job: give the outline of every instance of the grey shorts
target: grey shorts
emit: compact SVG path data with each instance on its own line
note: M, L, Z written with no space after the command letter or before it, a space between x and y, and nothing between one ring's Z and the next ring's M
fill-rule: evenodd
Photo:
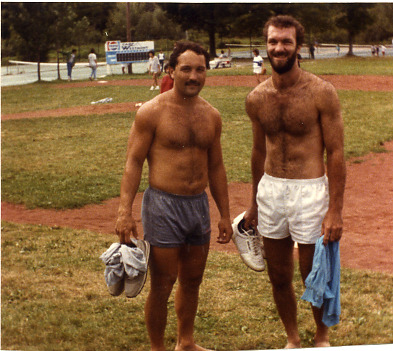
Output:
M185 244L196 245L204 245L210 241L211 230L208 197L205 192L199 195L191 196L176 195L149 187L144 194L142 204L142 220L144 232L144 239L149 242L152 246L172 248L181 246Z

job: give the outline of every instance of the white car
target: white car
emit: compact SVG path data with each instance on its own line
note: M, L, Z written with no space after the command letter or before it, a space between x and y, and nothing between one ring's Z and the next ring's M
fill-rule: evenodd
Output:
M225 57L221 58L216 58L213 60L209 62L210 69L223 68L227 68L231 67L231 63L232 57Z

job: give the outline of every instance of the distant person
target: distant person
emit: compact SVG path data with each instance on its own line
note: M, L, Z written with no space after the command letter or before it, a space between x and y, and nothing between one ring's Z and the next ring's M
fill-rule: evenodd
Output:
M218 55L217 63L215 68L218 69L222 59L226 58L227 56L225 54L224 50L221 50L221 52L219 56Z
M171 74L169 71L169 65L168 63L164 65L164 71L166 74L163 78L161 84L160 93L163 93L173 88L174 81L172 77L171 78Z
M304 39L304 27L291 16L277 16L269 19L264 28L268 55L272 68L272 77L259 84L246 98L246 110L252 125L253 145L251 154L252 180L251 204L245 215L245 227L256 225L263 240L269 276L272 286L274 300L287 335L287 349L301 347L297 318L297 301L293 285L294 267L294 259L293 254L294 242L298 242L299 254L299 267L303 283L312 269L315 244L322 235L325 246L329 242L336 242L341 239L343 227L342 209L346 175L344 153L344 132L339 100L336 91L332 85L313 74L299 68L296 61ZM322 322L323 308L312 307L316 329L314 341L316 347L330 346L327 326ZM327 169L324 160L325 151L327 156Z
M145 239L151 246L149 267L150 271L150 288L145 307L145 319L152 350L165 350L164 336L167 323L168 301L177 280L174 303L177 317L177 344L174 350L183 351L188 350L201 351L205 349L195 344L194 335L194 321L197 313L199 290L202 281L209 250L211 233L208 197L205 190L208 185L221 217L218 224L219 232L217 241L223 245L229 242L233 232L230 218L227 182L220 141L222 125L220 113L199 95L204 85L209 64L209 56L206 50L193 42L178 42L169 60L170 71L174 79L174 85L172 89L143 104L138 111L132 126L128 143L127 160L121 183L120 200L116 230L121 243L129 243L132 235L138 237L136 224L133 214L133 204L139 185L144 162L147 158L149 169L149 186L144 194L142 206L142 221Z
M94 48L92 48L89 55L88 56L89 65L92 71L90 76L89 79L92 80L96 80L97 78L97 59Z
M254 49L253 52L254 56L253 61L253 72L256 76L256 78L259 85L262 81L262 74L263 76L266 72L266 68L264 66L264 61L262 57L260 56L259 51L258 49Z
M75 64L76 58L76 54L77 50L75 49L73 49L67 61L67 67L68 77L68 81L71 81L72 77L71 78L72 73L72 70Z
M340 53L340 46L338 43L336 46L337 54L338 57Z
M125 73L127 65L128 64L123 63L121 66L122 70L122 74L125 74L126 72Z
M165 55L161 49L158 55L158 59L161 67L161 71L164 71L164 67Z
M158 79L161 73L161 67L158 58L155 54L153 50L149 52L149 61L148 65L149 69L149 74L153 76L153 84L150 89L151 90L159 90Z
M386 48L384 45L381 45L381 50L383 58L385 56Z
M375 45L373 45L372 44L371 49L372 56L375 56L376 50Z
M314 56L315 49L314 45L312 43L309 45L309 49L310 57L311 59L315 59L315 54Z

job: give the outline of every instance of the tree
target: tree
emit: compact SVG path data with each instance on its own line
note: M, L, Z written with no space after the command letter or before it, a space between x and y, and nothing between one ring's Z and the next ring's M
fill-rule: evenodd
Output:
M56 19L51 12L52 4L48 3L10 3L9 5L10 17L13 30L18 34L21 39L20 44L17 49L22 56L23 59L30 61L36 61L38 66L37 68L38 80L41 80L40 69L40 62L44 61L47 59L49 51L54 41L54 36L52 32L48 31L48 27L52 26Z
M363 31L362 36L364 42L373 43L377 43L389 39L393 38L393 20L392 22L393 14L393 3L377 3L374 7L369 10L370 16L374 19L372 24L371 24Z
M368 10L374 6L374 4L356 3L357 4L346 3L344 4L336 4L334 5L338 12L336 19L336 23L337 27L345 29L347 31L348 35L349 50L347 54L349 56L353 56L353 44L355 36L361 32L365 27L373 22Z
M216 57L216 52L215 35L220 28L225 28L231 20L233 15L231 11L232 6L231 4L217 3L191 4L181 3L164 3L159 4L171 19L180 24L183 30L194 29L207 31L209 39L209 52L212 57Z
M57 56L57 65L58 79L61 80L60 71L60 54L65 46L69 45L72 41L75 34L74 30L74 26L76 19L76 15L73 10L68 4L63 2L64 3L53 3L51 10L55 20L51 26L47 29L53 34L54 49L55 48Z

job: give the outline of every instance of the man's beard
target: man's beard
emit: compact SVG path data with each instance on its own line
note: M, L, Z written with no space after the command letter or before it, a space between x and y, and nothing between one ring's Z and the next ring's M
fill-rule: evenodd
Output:
M295 51L291 56L287 57L286 63L283 65L277 65L274 61L274 54L273 56L268 53L267 54L270 61L271 65L275 72L279 73L277 74L282 74L286 73L291 70L296 61L297 56L297 52Z

